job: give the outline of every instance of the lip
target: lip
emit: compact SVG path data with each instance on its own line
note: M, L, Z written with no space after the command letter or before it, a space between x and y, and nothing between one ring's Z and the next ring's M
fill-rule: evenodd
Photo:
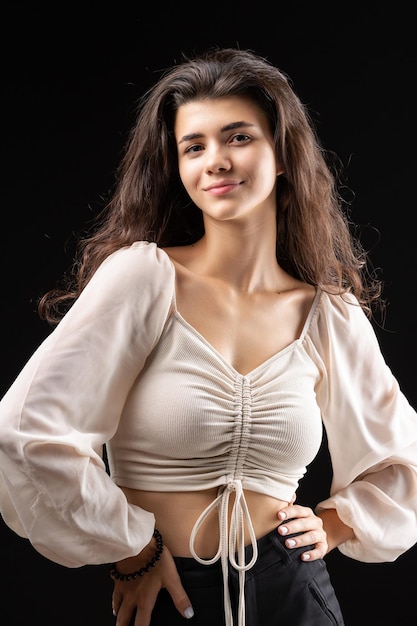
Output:
M233 190L241 184L241 181L227 180L221 180L223 181L218 181L205 188L204 187L204 191L216 196L223 195Z

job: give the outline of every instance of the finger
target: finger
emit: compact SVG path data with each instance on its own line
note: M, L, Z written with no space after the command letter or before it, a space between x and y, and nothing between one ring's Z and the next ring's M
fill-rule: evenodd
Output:
M194 616L194 611L190 600L182 585L179 575L178 578L166 585L166 589L170 594L173 602L177 610L187 619L189 619Z
M168 591L175 606L182 616L188 619L192 618L194 615L194 611L190 600L184 588L179 574L173 558L169 551L165 549L162 559L164 566L163 587Z
M136 614L134 624L134 626L148 626L150 625L151 617L151 610L145 607L139 607L139 605L136 609Z
M122 590L117 588L117 586L115 586L112 596L112 606L113 616L117 616L119 612L123 602L130 602L125 599L126 598L126 594L122 592ZM133 606L133 601L132 604Z
M117 626L124 626L125 623L130 624L129 620L132 616L135 606L134 595L129 587L134 582L130 582L123 588L121 585L115 584L112 596L112 607L113 615L117 618L116 622Z
M312 561L324 558L327 553L327 544L317 543L313 549L307 550L301 554L301 560L306 561Z
M292 504L279 510L277 515L279 520L283 521L284 520L295 518L303 518L312 516L316 516L313 511L310 507Z
M308 533L309 531L319 533L315 540L319 540L323 537L325 537L325 532L323 528L323 523L320 518L311 516L307 518L293 518L282 522L277 528L279 534L283 536L298 533Z
M302 534L290 535L285 541L285 545L289 548L295 548L309 546L316 546L321 545L325 546L326 551L327 549L327 542L325 533L321 532L314 531L310 531Z
M113 615L116 617L120 606L121 600L121 598L114 592L113 591L112 600L112 607Z
M305 530L301 528L298 532L293 532L289 528L290 524L278 528L278 533L283 537L289 536L285 541L286 548L295 548L313 545L314 546L324 546L325 553L327 552L328 548L326 532L322 529L311 529L311 527L306 528Z
M303 560L314 560L318 558L323 558L328 551L327 536L324 530L308 530L310 531L293 534L289 534L289 537L285 541L286 547L290 549L298 548L308 546L308 550L303 553ZM286 535L286 530L285 527L277 529L283 537Z
M161 588L160 583L158 578L150 574L147 579L138 586L136 600L136 614L134 624L134 626L149 626L151 621L151 617L157 598L159 592Z
M120 606L117 611L116 616L117 614L116 621L116 626L129 626L134 615L137 609L136 617L137 619L138 615L138 611L136 606L132 603L128 603L124 601ZM135 626L136 626L136 619L135 620ZM145 626L149 626L149 623Z
M116 583L112 599L112 606L113 612L116 616L116 626L130 626L135 615L134 626L149 626L153 607L160 587L158 581L153 581L150 575L147 580L138 580L125 581L119 585Z

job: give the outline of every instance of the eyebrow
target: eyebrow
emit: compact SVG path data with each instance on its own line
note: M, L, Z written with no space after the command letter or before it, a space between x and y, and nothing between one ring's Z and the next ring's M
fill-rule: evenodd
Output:
M226 125L221 128L219 132L224 132L240 128L252 127L255 125L249 122L241 121L237 121ZM178 142L178 144L185 142L190 141L204 137L204 133L191 133L183 136Z

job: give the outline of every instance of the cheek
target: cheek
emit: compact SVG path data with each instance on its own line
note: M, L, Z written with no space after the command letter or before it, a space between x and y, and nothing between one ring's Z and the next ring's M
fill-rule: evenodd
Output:
M261 186L270 189L275 185L277 177L278 166L275 159L267 156L263 158L256 159L256 173L255 175Z
M180 162L179 167L179 174L183 185L187 191L189 193L196 189L199 178L199 174L196 167L193 167L191 163L181 164Z

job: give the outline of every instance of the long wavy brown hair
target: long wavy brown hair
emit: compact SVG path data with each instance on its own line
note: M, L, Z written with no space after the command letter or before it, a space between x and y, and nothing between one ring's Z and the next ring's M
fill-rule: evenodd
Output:
M253 99L266 113L273 132L278 162L282 164L285 173L277 179L277 230L276 253L278 263L292 276L328 291L352 292L367 313L371 315L372 305L381 300L382 285L370 268L368 256L354 230L349 217L348 204L341 196L337 171L320 142L308 111L294 91L288 76L264 58L249 50L215 48L193 58L184 57L181 62L163 73L157 82L140 99L135 123L128 137L116 175L112 195L94 221L92 228L78 240L73 266L63 278L62 286L46 293L37 304L40 316L52 324L57 323L79 295L103 260L116 250L140 240L156 242L158 246L186 245L196 242L204 235L202 213L186 193L179 177L177 153L173 130L176 111L182 105L196 99L212 99L240 94Z

